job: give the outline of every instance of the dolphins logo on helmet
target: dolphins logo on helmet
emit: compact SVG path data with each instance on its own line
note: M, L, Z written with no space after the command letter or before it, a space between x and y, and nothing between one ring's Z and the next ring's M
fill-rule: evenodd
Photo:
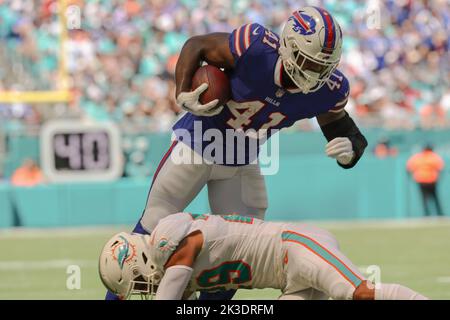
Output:
M293 23L293 27L292 27L294 31L302 35L311 35L315 33L316 22L313 17L307 14L302 11L295 11L291 17L287 20L291 20Z
M119 236L120 239L124 241L119 243L114 246L112 250L112 254L114 258L118 263L121 269L123 269L124 263L130 261L134 256L135 258L136 254L135 246L129 243L127 239L126 240L123 236ZM118 252L115 251L117 250Z

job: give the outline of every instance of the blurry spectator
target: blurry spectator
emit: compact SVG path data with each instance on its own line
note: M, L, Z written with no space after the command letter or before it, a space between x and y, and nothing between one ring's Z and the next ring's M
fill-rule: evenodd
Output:
M380 86L376 86L367 90L359 96L357 108L356 112L361 116L361 124L368 126L374 126L378 127L383 126L389 129L401 129L410 130L414 128L413 116L406 110L389 98L387 89Z
M412 156L407 163L407 170L413 175L413 179L417 182L420 187L423 200L425 215L430 216L431 215L429 207L429 200L432 200L435 204L437 215L443 216L443 214L436 190L440 174L444 167L444 162L438 154L434 152L431 145L426 145L423 150L423 151Z
M421 127L425 129L444 127L446 124L446 114L437 97L433 97L435 98L428 104L422 107L420 113Z
M389 139L381 139L377 144L374 149L373 152L376 157L382 159L388 157L393 157L397 156L398 152L397 148L391 146L391 143Z
M315 5L324 7L334 14L344 28L344 53L339 67L350 79L352 92L348 107L354 109L353 116L364 126L410 129L422 125L434 127L444 125L443 118L450 117L448 103L440 105L447 114L443 116L441 111L428 103L433 100L440 101L449 86L449 59L450 2L446 0L387 0L383 1L337 0L258 0L254 1L182 0L153 0L89 1L71 0L67 3L79 6L81 13L81 27L68 31L68 40L64 45L69 76L69 88L76 94L68 109L95 119L139 124L139 129L154 131L168 130L180 111L174 103L172 85L177 57L182 45L190 36L212 32L230 32L240 25L253 22L260 23L278 33L286 19L294 10L306 5ZM0 50L0 90L12 90L20 84L23 90L39 90L56 89L60 83L59 60L60 51L58 6L55 0L24 0L0 1L0 39L2 43ZM375 28L368 27L367 9L370 3L376 3L380 11L380 26ZM22 106L8 116L8 126L22 128L27 123ZM382 96L377 98L367 92L380 89L384 90ZM39 124L44 120L37 116L27 120ZM159 116L163 117L162 125L152 120ZM144 105L150 112L140 112ZM163 112L163 105L170 108ZM135 110L130 112L130 103ZM50 113L41 117L50 118ZM0 109L0 119L4 117ZM437 117L438 121L428 120Z
M30 187L44 182L44 177L42 172L35 161L31 159L25 159L21 167L17 168L13 174L11 178L11 184L15 186L21 186Z
M443 109L446 114L447 119L450 119L450 86L447 90L447 91L443 96L440 103Z

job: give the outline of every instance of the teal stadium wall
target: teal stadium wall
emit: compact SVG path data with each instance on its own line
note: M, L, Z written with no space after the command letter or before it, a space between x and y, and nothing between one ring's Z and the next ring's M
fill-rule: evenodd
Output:
M301 133L288 131L280 135L280 168L278 174L266 177L269 199L268 220L280 220L289 221L302 220L381 219L392 218L399 219L422 216L422 205L418 188L406 172L405 165L408 158L413 152L418 151L425 142L431 142L436 145L436 151L442 155L450 167L450 131L437 131L391 132L374 130L365 133L369 141L368 150L357 166L350 170L343 170L332 160L323 155L325 140L320 132ZM138 220L144 209L151 177L143 178L126 178L110 183L83 183L43 185L31 188L12 187L6 182L0 184L0 228L11 227L20 221L21 225L29 227L44 227L98 225L133 224ZM39 146L37 138L23 137L11 137L9 141L9 152L5 167L7 173L11 173L21 162L24 157L39 158ZM148 166L155 168L168 147L170 138L168 134L147 135L149 143ZM394 158L379 159L374 157L371 152L379 138L389 138L394 146L398 148L400 154ZM445 169L439 185L439 192L445 213L450 214L450 172ZM187 210L193 212L209 212L206 189L204 189Z

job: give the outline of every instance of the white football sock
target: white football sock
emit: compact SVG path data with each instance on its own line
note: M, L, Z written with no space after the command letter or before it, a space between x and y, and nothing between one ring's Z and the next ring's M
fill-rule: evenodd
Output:
M380 288L375 290L375 300L429 300L426 297L408 288L398 284L380 284Z

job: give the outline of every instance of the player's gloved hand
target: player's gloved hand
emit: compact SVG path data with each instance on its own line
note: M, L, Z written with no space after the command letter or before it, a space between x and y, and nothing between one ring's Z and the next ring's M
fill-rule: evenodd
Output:
M345 137L339 137L330 141L326 146L326 152L327 156L335 159L343 165L347 165L352 161L355 154L353 150L352 143L349 138Z
M202 105L199 101L199 97L208 87L208 83L203 83L197 88L193 91L189 92L182 92L178 95L177 100L177 104L183 109L195 115L200 116L211 116L219 114L222 110L224 106L216 106L220 100L216 99L206 104Z

